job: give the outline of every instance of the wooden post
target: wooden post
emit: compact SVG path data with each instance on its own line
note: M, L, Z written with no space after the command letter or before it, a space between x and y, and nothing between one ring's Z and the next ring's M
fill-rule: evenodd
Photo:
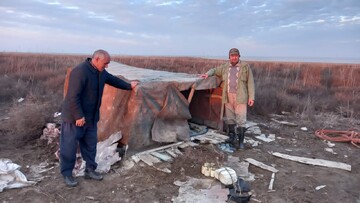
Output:
M66 72L66 76L64 84L64 90L63 95L65 99L68 89L70 74L72 69L71 68L67 68Z
M188 98L188 102L190 103L194 94L195 90L195 86L194 84L191 88L191 90Z

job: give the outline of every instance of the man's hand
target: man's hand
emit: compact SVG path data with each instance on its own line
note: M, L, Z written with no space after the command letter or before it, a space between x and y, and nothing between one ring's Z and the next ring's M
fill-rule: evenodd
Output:
M250 99L248 100L248 104L250 107L254 105L254 100Z
M140 81L136 80L134 80L130 82L131 86L132 90L133 89L138 85Z
M201 74L200 77L201 78L207 79L208 78L208 74Z
M83 117L80 119L76 120L76 124L75 122L76 126L81 127L84 125L85 125L86 122L84 117Z

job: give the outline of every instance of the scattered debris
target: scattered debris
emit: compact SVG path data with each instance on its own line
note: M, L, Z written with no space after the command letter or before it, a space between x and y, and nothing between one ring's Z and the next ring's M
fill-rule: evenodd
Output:
M57 127L56 129L56 124L54 123L47 123L46 126L47 127L43 129L43 133L40 138L41 139L46 140L49 142L46 144L50 144L55 140L57 140L60 134L60 131Z
M16 101L19 102L19 103L25 100L23 99L25 98L21 98Z
M96 171L100 172L101 173L107 173L110 169L113 164L121 160L118 153L116 153L118 142L122 137L121 132L117 132L113 134L110 137L103 141L97 143L97 153L95 161L99 164L98 165Z
M204 134L207 133L208 129L207 126L195 124L195 123L188 122L190 130L190 137L191 137Z
M173 161L173 160L172 156L167 154L164 150L164 152L158 152L154 151L156 152L151 152L151 156L152 155L158 158L163 161L169 162Z
M128 159L121 162L121 167L119 167L117 171L121 172L120 173L124 171L126 171L130 169L135 166L135 161L131 160L132 159Z
M165 167L159 168L160 167L155 167L154 164L163 162L169 162L173 161L173 159L183 154L182 153L177 147L185 147L198 145L196 143L188 142L179 142L171 144L152 149L138 153L130 157L136 163L137 163L141 160L142 161L148 165L153 167L158 170L167 173L171 173L171 170Z
M49 171L59 166L59 163L53 163L49 164L48 161L49 160L47 160L37 165L35 165L27 166L28 169L29 167L30 173L28 176L28 179L34 181L39 182L43 180L46 176L42 175L42 173Z
M96 155L95 160L98 165L96 169L97 172L102 173L107 173L110 169L113 164L121 160L121 159L118 153L116 152L118 143L122 136L120 132L115 132L117 133L112 134L109 138L103 141L97 143L97 151ZM76 176L83 176L84 174L86 162L80 158L80 162L76 161L81 164L78 168L74 167L73 174Z
M292 127L297 127L298 125L297 124L286 121L280 121L273 118L271 120L277 123L278 123Z
M229 153L233 153L237 150L236 149L232 147L229 143L221 143L217 145L219 149L225 152Z
M263 141L268 143L274 141L275 141L275 134L269 134L268 138L265 134L260 134L262 135L256 136L254 137L256 138Z
M326 185L319 185L321 186L317 186L315 189L315 190L319 190L326 187Z
M262 143L258 141L256 141L248 137L245 137L244 143L248 143L249 144L253 147L255 147L259 145L260 144Z
M334 152L335 151L331 148L325 148L325 151L329 152L333 154L337 154L338 153Z
M199 145L198 144L191 141L186 141L188 142L184 142L178 146L180 149L183 149L190 146L190 147L194 147Z
M285 118L285 115L273 114L268 115L273 118Z
M304 131L308 131L307 127L301 127L300 129Z
M15 163L14 163L9 159L2 159L1 157L0 162L0 192L1 192L5 189L19 188L29 186L36 184L36 182L32 181L28 181L26 177L20 170L21 166Z
M293 156L276 152L275 152L271 154L273 155L282 158L290 160L295 161L302 163L313 165L322 166L333 168L343 169L344 170L351 171L351 165L346 164L344 163L331 161L320 159L304 158L306 157Z
M61 116L61 112L55 112L53 116L54 117L56 118L57 117Z
M92 196L84 196L88 199L90 200L94 200L96 199Z
M0 118L0 121L7 120L11 118L9 117L3 117L5 118Z
M284 115L290 115L291 113L290 112L282 111L280 112Z
M136 154L137 155L143 154L147 154L152 152L159 151L170 148L179 146L180 145L184 143L182 140L181 142L179 142L167 145L152 149L141 152Z
M141 161L142 161L148 165L151 166L155 165L153 164L155 163L160 163L161 161L160 159L149 154L140 154L138 155L137 155Z
M228 137L219 133L214 130L209 130L204 134L198 135L191 137L191 141L186 142L183 141L163 146L145 151L136 154L132 156L132 160L141 160L150 166L154 166L155 163L159 163L163 161L167 162L171 162L173 159L182 154L177 148L182 149L191 146L191 147L198 146L198 143L191 142L195 140L200 140L200 143L225 144L224 142ZM230 146L226 147L229 148L228 152L232 153ZM170 170L166 170L167 172ZM162 171L164 170L160 169Z
M335 144L329 141L326 141L324 140L326 143L329 148L330 146L330 148L335 146Z
M247 121L245 125L246 131L246 133L249 133L259 135L261 134L261 131L257 123L249 121Z
M229 137L225 135L219 133L214 130L208 130L208 132L204 134L192 137L191 139L194 140L199 140L201 144L202 143L206 143L217 144L222 143Z
M212 179L200 179L189 177L188 176L186 182L176 181L175 180L174 184L179 187L179 193L177 197L172 197L172 202L177 203L181 203L185 202L190 203L199 203L220 202L224 202L227 200L228 190L222 186L219 182Z
M329 141L325 141L328 147L335 147L335 144Z

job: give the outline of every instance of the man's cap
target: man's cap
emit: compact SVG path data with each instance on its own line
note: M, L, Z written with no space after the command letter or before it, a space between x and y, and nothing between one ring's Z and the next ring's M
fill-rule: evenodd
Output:
M236 48L231 48L229 51L229 55L235 54L240 55L240 53L238 49Z

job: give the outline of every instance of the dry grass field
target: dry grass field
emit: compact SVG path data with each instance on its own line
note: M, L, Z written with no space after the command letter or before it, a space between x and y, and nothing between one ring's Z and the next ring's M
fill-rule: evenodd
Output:
M256 88L256 105L250 110L252 114L266 116L271 113L278 113L282 111L295 112L303 115L304 119L314 119L314 115L325 112L330 112L337 115L356 119L360 118L360 64L295 63L291 62L263 62L249 61L254 73ZM7 112L2 114L3 116L9 113L10 117L7 128L1 131L11 131L16 134L26 134L25 140L36 138L39 134L44 123L51 121L54 112L60 111L63 92L63 86L66 72L66 68L73 67L84 60L88 56L82 55L62 55L15 53L0 53L0 109ZM185 57L155 57L133 56L114 56L112 60L136 67L198 74L205 72L209 69L226 61L221 60ZM26 99L21 104L16 101L21 98Z
M303 123L310 124L312 130L323 128L336 128L343 130L350 128L360 129L360 64L305 63L299 62L269 62L247 61L251 66L254 74L256 89L256 99L255 106L251 108L249 117L255 120L266 120L272 114L279 114L284 111L289 112ZM17 53L0 53L0 157L13 153L18 154L14 159L25 164L32 160L48 158L54 154L46 149L37 149L42 146L36 141L42 133L43 126L48 122L54 122L53 114L60 111L63 97L63 86L67 67L73 67L89 56L83 55L64 55ZM351 174L346 174L335 179L346 191L343 196L336 193L330 194L331 190L325 193L317 194L305 184L319 184L310 173L306 172L305 176L295 176L295 170L301 171L298 165L293 165L295 169L287 171L283 178L294 175L292 181L303 178L305 182L284 186L286 192L280 194L277 200L282 199L286 201L269 200L271 194L258 194L257 199L261 199L265 202L333 202L332 199L342 202L354 202L356 198L360 198L360 194L357 195L360 177L359 173ZM113 56L111 60L129 65L143 68L199 74L226 61L226 60L184 57ZM36 201L41 202L93 202L93 200L77 198L76 193L88 193L90 189L75 189L80 191L65 190L66 194L59 195L64 189L63 184L53 186L50 181L62 181L57 171L56 176L36 187L38 198L32 199L30 189L19 190L23 197L15 198L17 192L7 191L0 202ZM114 187L126 190L122 194L127 198L131 196L130 201L123 202L143 202L147 200L151 202L170 202L172 196L166 194L168 190L176 193L177 189L171 181L178 176L172 176L173 179L166 179L162 173L146 171L142 174L151 173L151 177L145 178L131 174L140 181L145 181L147 185L154 185L160 189L150 196L152 190L138 189L133 192L118 184ZM315 138L309 137L310 131L305 138L287 128L283 129L275 129L278 134L302 140L300 146L306 146L313 154L321 155L323 149L315 150L316 146L321 146L322 142ZM93 191L87 195L98 195L101 202L117 202L118 198L106 196L107 192L115 189L110 185L102 185L103 190ZM343 151L336 156L341 160L344 153L348 157L347 161L358 165L360 160L353 149L344 142L343 149L350 150L348 155ZM201 167L194 157L189 160L183 160L182 164L187 163L195 167ZM320 174L323 181L337 173L327 169L325 174ZM169 181L160 185L155 182L154 175ZM148 199L136 197L138 191L144 192L148 191ZM267 188L266 183L255 183L256 188ZM259 150L250 151L254 156L263 157ZM175 166L184 167L186 171L190 166L184 166L179 163L174 163ZM342 182L341 180L351 180L351 175L357 177L351 182ZM132 179L121 179L128 184L133 184ZM264 146L261 150L267 151L271 150ZM281 148L286 142L274 147ZM201 149L202 154L209 149ZM88 186L94 187L97 185L92 183ZM245 154L236 154L242 158ZM21 98L25 99L21 102L17 101ZM356 166L354 171L360 169ZM345 196L350 196L348 201ZM283 130L289 130L286 134ZM141 184L135 185L141 188Z

